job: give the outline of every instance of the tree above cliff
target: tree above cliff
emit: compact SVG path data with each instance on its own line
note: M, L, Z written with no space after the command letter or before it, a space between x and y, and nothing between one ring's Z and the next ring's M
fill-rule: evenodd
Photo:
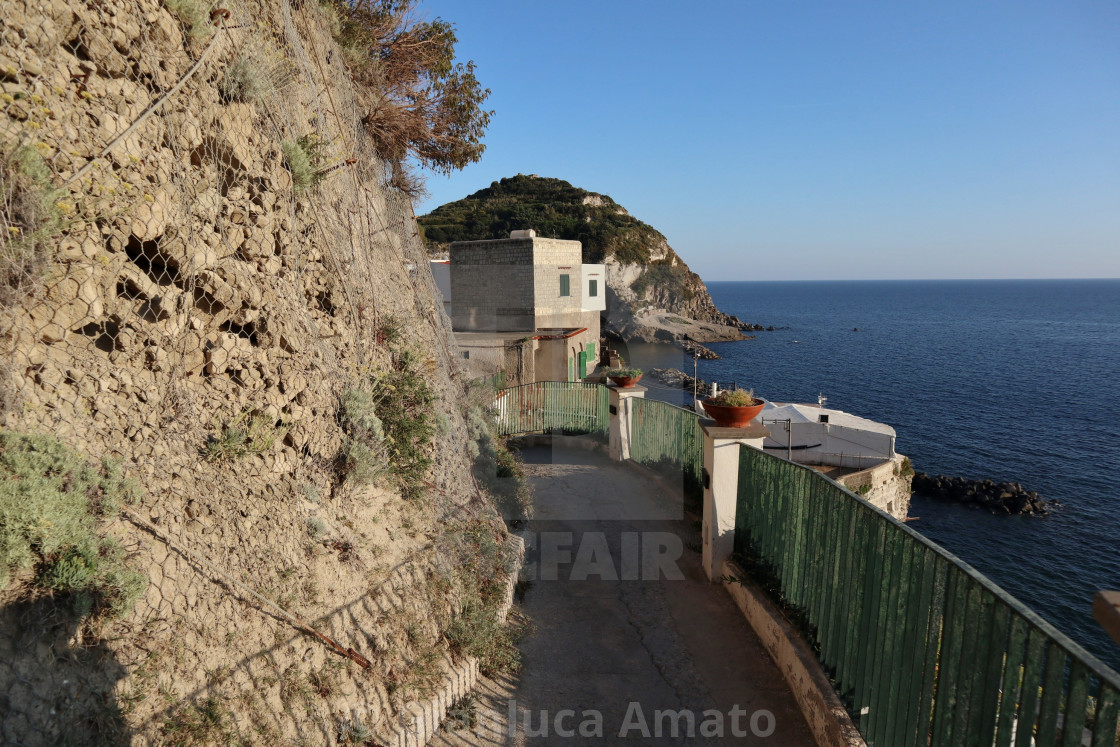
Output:
M490 89L483 89L475 75L475 62L455 62L455 27L440 18L428 22L414 17L415 0L328 0L338 16L337 40L345 53L353 78L367 90L367 110L362 120L382 156L399 167L410 154L422 165L444 175L478 161L485 149L482 140L493 112L482 108Z
M443 205L418 219L426 241L431 248L454 242L508 237L511 230L534 229L539 236L580 241L583 246L583 262L599 263L612 256L618 263L644 265L656 261L672 260L675 256L661 233L647 224L635 218L608 196L581 189L559 179L520 174L493 183L488 187L460 200Z

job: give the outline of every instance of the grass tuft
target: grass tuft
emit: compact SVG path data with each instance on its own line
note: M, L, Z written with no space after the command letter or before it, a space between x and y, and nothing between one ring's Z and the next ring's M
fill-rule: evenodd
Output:
M339 744L354 745L364 745L371 741L373 737L373 731L361 721L356 719L344 719L339 722L337 738Z
M259 102L276 95L293 85L296 79L291 63L278 52L266 48L250 52L242 53L226 70L218 86L220 94L226 102Z
M204 455L208 461L236 460L250 455L258 455L271 449L277 440L283 438L290 428L290 424L275 420L264 413L257 411L246 410L222 427L218 435L210 437L203 448Z
M165 719L161 727L161 733L167 740L167 744L184 745L221 744L231 742L232 713L223 707L221 701L216 697L208 697L195 704L191 704L180 707Z

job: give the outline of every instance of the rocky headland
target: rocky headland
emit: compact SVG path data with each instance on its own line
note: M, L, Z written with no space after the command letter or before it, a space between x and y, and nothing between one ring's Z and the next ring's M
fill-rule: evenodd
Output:
M750 339L749 333L765 329L762 325L748 323L717 309L701 278L693 272L658 230L634 217L610 197L578 188L563 180L520 174L494 182L488 187L458 201L448 203L417 219L431 256L444 256L452 242L489 239L507 236L511 230L534 228L540 236L581 241L584 263L605 264L608 308L603 325L605 336L622 341L678 343L685 341L701 343ZM719 357L704 348L703 357Z

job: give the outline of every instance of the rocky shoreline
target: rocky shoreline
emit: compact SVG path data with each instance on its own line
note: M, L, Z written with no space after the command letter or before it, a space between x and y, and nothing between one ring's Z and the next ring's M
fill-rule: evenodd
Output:
M692 356L707 360L715 360L723 357L705 346L692 340L680 340L676 342L682 350ZM676 369L666 369L670 371Z
M1043 499L1037 492L1024 489L1018 482L996 482L992 480L968 480L960 477L934 476L917 471L912 479L912 492L936 499L959 502L975 508L983 508L996 515L1048 516L1053 508L1061 507L1060 501Z
M701 378L697 379L675 368L654 368L649 372L651 377L668 386L688 391L693 390L694 382L697 384L697 391L702 392L707 392L710 388L710 384Z

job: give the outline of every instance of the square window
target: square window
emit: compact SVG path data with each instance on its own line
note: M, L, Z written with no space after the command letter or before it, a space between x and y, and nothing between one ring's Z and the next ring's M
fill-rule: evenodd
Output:
M563 297L570 296L570 275L566 274L560 274L560 296Z

